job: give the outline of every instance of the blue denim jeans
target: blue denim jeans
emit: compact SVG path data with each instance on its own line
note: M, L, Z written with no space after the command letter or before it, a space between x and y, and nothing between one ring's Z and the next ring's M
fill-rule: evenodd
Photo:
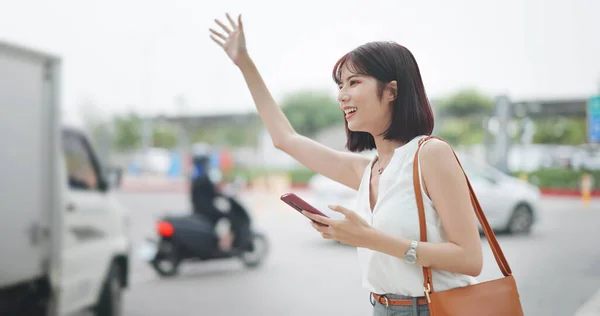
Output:
M406 296L391 294L384 295L389 299L412 299L413 301L412 306L394 306L390 305L386 307L386 305L378 302L369 294L370 301L373 306L373 316L430 316L429 309L427 305L417 305L417 298Z

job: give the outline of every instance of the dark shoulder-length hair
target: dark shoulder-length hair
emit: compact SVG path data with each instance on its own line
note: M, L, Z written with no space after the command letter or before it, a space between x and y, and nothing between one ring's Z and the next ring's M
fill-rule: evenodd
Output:
M335 64L332 75L335 82L339 85L342 81L341 74L342 69L345 65L350 72L375 78L378 82L378 93L381 100L386 85L394 79L397 83L397 91L396 98L392 104L390 125L383 134L385 139L401 141L405 143L420 135L431 135L434 127L434 115L427 97L418 65L412 53L405 47L393 42L371 42L360 46L343 56ZM346 148L353 152L375 149L375 142L373 136L366 132L356 132L348 130L348 123L344 119L347 137Z

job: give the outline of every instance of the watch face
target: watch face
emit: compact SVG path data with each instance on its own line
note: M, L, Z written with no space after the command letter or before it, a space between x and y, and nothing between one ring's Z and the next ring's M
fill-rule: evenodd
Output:
M410 264L412 264L416 262L416 256L412 255L413 254L409 254L405 257L405 261Z

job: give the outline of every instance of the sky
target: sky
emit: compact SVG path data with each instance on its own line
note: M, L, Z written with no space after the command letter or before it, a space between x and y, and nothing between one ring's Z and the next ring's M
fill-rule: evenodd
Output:
M225 19L224 13L242 14L249 52L276 100L281 101L286 94L303 89L327 90L334 96L337 88L331 79L331 70L338 57L364 43L377 40L393 40L409 48L418 61L429 97L435 100L464 87L474 87L492 96L506 93L512 100L587 97L600 91L600 0L505 0L501 1L447 0L412 1L396 0L347 1L331 0L284 1L262 0L245 1L149 0L0 0L0 40L18 44L60 56L62 60L61 100L63 109L77 112L84 108L103 116L134 111L145 115L166 114L201 114L252 111L254 107L251 96L239 71L220 48L209 37L208 28L215 26L214 18Z

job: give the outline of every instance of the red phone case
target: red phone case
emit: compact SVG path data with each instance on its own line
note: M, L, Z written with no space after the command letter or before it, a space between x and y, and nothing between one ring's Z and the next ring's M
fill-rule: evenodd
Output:
M329 218L329 217L308 203L293 193L287 193L282 195L280 199L287 204L298 211L298 212L302 212L303 210L319 215ZM323 225L325 225L317 222L316 223Z

